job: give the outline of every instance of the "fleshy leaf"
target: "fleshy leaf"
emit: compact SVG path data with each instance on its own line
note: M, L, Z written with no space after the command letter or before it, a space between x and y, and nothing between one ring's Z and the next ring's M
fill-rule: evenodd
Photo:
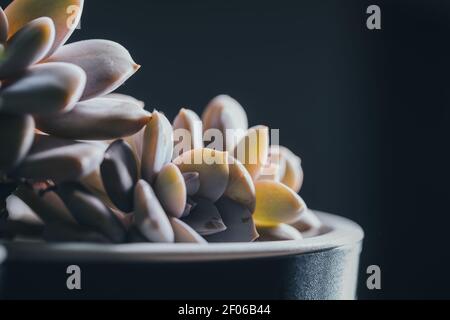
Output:
M251 212L245 207L229 199L223 198L216 203L216 206L220 213L224 223L227 227L226 231L206 237L206 241L215 243L220 242L254 242L259 236Z
M271 181L259 181L255 183L256 191L256 209L254 213L254 218L258 226L268 226L272 227L281 224L290 224L298 220L303 212L307 209L305 202L301 199L299 195L283 184Z
M178 243L193 243L205 245L207 244L207 241L202 237L194 230L189 226L187 224L176 218L170 218L170 222L172 226L175 236L175 242Z
M277 182L281 182L284 177L286 173L286 160L282 153L280 147L276 146L271 146L269 153L269 157L260 174L257 180L269 180Z
M144 140L145 132L146 134L148 123L147 126L146 126L137 133L129 137L125 137L124 140L129 144L133 151L136 157L138 165L139 170L139 174L141 171L143 150Z
M20 165L10 174L14 177L23 178L38 181L52 180L56 183L68 181L76 181L90 174L96 170L102 161L103 157L103 150L94 145L83 143L69 143L64 146L60 146L57 139L42 137L36 141L30 152Z
M137 227L133 225L128 231L127 234L127 238L126 242L129 243L147 243L151 242L144 236L142 234Z
M32 146L35 134L34 135L35 125L32 117L27 115L12 115L0 114L0 128L2 129L2 133L0 136L0 146L1 150L0 157L0 172L5 172L11 170L23 160Z
M259 241L296 241L303 240L303 236L298 230L291 226L285 224L281 224L276 226L265 226L267 227L262 226L258 227L258 232L260 235Z
M246 135L235 148L234 153L234 157L242 163L251 175L253 179L257 179L268 159L269 153L269 129L264 126L257 126L249 129Z
M197 204L195 208L186 218L182 219L182 221L189 225L192 228L199 234L202 236L207 236L219 233L224 231L227 229L218 210L215 205L211 201L204 199L199 198L195 200Z
M63 62L75 64L83 69L87 76L87 81L85 90L82 96L81 100L87 100L110 93L118 88L140 68L133 60L129 52L122 46L114 42L105 40L86 40L66 45L62 47L53 55L46 60L46 62Z
M118 140L111 145L106 152L101 168L102 179L104 187L111 201L122 211L126 213L132 212L134 207L134 189L138 180L138 172L137 165L134 154L128 144L122 140Z
M193 196L197 194L200 189L200 177L199 173L195 172L188 172L183 174L186 186L188 196Z
M81 18L84 2L84 0L15 0L4 10L9 21L9 37L13 36L18 31L29 22L37 18L44 17L48 17L52 19L55 25L56 34L55 41L49 53L50 54L53 52L66 42L75 30Z
M282 179L282 182L293 190L298 193L301 189L304 179L304 173L302 167L302 163L301 159L288 149L283 147L280 147L281 154L286 161L286 168L285 173Z
M205 198L214 202L221 198L225 192L229 181L229 176L228 153L217 151L210 149L198 149L187 152L173 161L180 169L182 173L186 173L195 172L199 173L200 183L200 188L197 195L201 197Z
M254 183L249 173L243 165L239 161L235 159L230 157L230 163L229 167L230 171L229 182L225 194L225 196L234 201L241 204L246 207L252 212L255 210L256 202L256 193Z
M188 217L193 210L194 208L192 204L188 202L186 205L186 206L182 215L182 218L184 218Z
M221 131L225 140L224 143L224 150L232 151L237 143L239 142L248 129L248 120L247 115L243 107L234 99L226 95L222 95L213 99L206 108L202 116L205 131L212 129L217 129ZM234 134L234 140L227 140L227 130L233 130Z
M39 196L38 192L27 186L20 186L14 194L17 197L25 203L44 223L49 224L61 223L70 224L76 224L75 220L57 195L53 192L49 192Z
M134 103L143 108L145 107L145 103L144 102L139 100L134 97L127 95L119 93L111 93L104 96L104 98L106 98L113 99L126 102Z
M8 19L3 9L0 6L0 43L2 44L6 43L6 42L8 38L9 24Z
M178 137L181 141L176 141L175 151L177 148L178 150L177 146L186 146L186 148L182 148L184 152L195 149L203 148L203 128L202 121L199 117L194 111L186 109L181 109L181 110L175 119L173 125L174 130L182 134L182 138ZM189 137L191 141L183 141ZM181 154L175 154L174 157L177 157ZM184 133L190 133L187 137ZM187 132L183 132L184 129Z
M7 182L3 182L1 183L0 184L0 223L8 218L7 204L7 200L10 195L16 190L18 186L17 183L11 182L5 183Z
M167 164L158 175L155 182L155 191L163 207L168 215L178 218L181 218L186 207L187 199L187 193L186 186L183 175L181 173L178 167L173 164Z
M307 237L311 237L316 236L320 234L323 224L313 211L309 210L306 210L302 215L298 221L291 225L302 233Z
M137 228L144 237L150 241L154 242L171 243L175 242L175 237L174 232L167 216L159 201L150 185L145 180L140 180L137 184L135 191L135 224Z
M115 243L121 243L125 240L126 232L124 227L122 224L112 211L101 201L78 184L68 183L60 186L57 191L59 195L76 220L81 226L94 229L106 236Z
M16 196L12 194L6 200L6 209L8 213L8 219L11 220L20 222L40 224L44 224L42 220L31 208L20 199Z
M58 112L69 111L73 108L78 101L84 89L86 81L86 76L83 70L74 65L63 63L50 63L35 66L31 68L22 76L0 90L0 97L2 101L0 105L0 111L10 113L22 114L26 113L35 114L50 114Z
M53 44L55 37L55 30L54 25L51 19L46 17L42 17L30 22L21 29L8 41L2 58L0 62L0 78L2 79L19 75L30 66L38 62L44 58Z
M171 124L163 114L156 111L152 115L151 121L147 124L143 138L142 155L141 172L143 179L150 183L152 183L158 173L163 169L165 165L171 162L173 151L173 132Z
M62 114L47 116L40 116L36 117L37 127L42 131L49 134L63 138L79 140L111 140L120 138L130 136L140 131L151 119L151 114L143 109L136 103L107 98L97 98L88 101L80 102L70 111Z

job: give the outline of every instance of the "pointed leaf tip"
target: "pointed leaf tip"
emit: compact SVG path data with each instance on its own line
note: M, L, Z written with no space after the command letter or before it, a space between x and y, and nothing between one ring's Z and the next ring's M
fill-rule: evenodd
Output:
M84 70L87 75L87 83L85 91L81 99L86 100L111 93L119 87L141 67L134 62L127 49L115 42L106 40L87 40L69 44L62 47L53 55L45 61L50 62L63 62L75 64Z
M152 118L145 128L143 138L141 170L143 179L152 184L156 176L171 160L173 153L173 133L172 126L166 117L161 113L156 111L152 114Z

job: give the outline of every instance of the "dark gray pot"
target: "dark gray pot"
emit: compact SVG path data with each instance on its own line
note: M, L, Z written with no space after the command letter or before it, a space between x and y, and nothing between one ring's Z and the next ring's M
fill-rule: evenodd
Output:
M160 245L156 244L109 246L74 244L49 245L45 244L17 244L5 243L0 246L0 297L7 299L173 299L177 300L218 299L355 299L360 255L364 233L359 226L348 220L335 216L318 213L325 226L323 235L302 241L241 244L213 244L208 246L188 245ZM67 268L71 265L78 265L82 271L82 291L69 291L66 286Z

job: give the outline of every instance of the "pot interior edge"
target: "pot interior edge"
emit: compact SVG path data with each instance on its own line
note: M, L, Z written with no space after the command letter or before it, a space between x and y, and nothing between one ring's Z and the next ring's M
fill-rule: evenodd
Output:
M21 243L0 243L0 265L4 260L13 261L61 261L82 262L110 261L115 262L150 262L211 261L277 257L298 255L314 253L349 246L355 246L360 244L365 236L361 227L348 219L325 213L317 212L318 216L331 231L322 235L300 241L269 242L251 243L198 245L194 244L135 244L117 245L75 244L43 244Z

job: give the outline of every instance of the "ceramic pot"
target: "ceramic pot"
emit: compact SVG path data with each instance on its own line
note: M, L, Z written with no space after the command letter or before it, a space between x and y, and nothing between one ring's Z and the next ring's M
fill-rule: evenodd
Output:
M242 244L212 244L207 246L184 244L168 245L160 244L104 245L76 244L53 244L7 243L0 244L0 297L7 299L168 299L172 300L221 299L239 300L244 299L356 299L359 263L364 233L358 225L346 219L323 213L317 213L325 226L320 235L303 241L261 242ZM67 268L73 265L81 268L81 290L67 290Z

